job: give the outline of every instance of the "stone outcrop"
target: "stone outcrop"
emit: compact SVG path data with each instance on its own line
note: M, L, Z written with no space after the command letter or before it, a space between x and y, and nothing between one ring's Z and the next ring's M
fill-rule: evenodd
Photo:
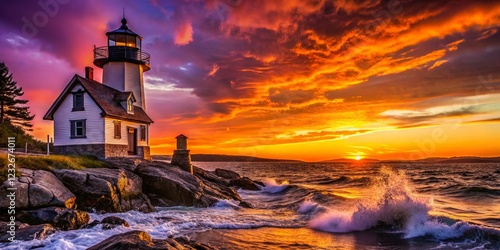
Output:
M32 225L34 226L27 225L17 228L15 236L15 240L27 241L30 240L43 240L49 235L57 231L56 230L51 224L41 224L39 225ZM0 237L0 242L9 242L8 238L12 235L3 233ZM3 231L1 232L5 232L7 231Z
M45 208L41 208L36 210L32 210L22 211L18 213L17 219L22 222L27 223L31 225L46 224L50 224L61 230L69 230L78 229L89 222L90 216L87 212L81 211L75 209L71 209L58 207L49 207Z
M258 185L252 180L247 177L243 177L243 178L232 180L230 181L229 185L232 186L246 190L250 190L259 191L260 189Z
M241 176L237 173L233 171L224 169L217 168L216 170L215 168L215 174L218 176L228 180L236 180L241 178Z
M96 220L95 220L88 224L82 227L85 228L92 228L100 224L103 230L108 230L116 227L122 225L125 227L129 227L130 226L128 222L127 221L116 216L107 216L109 217L105 217L102 221Z
M7 210L10 205L11 205L17 209L24 209L28 208L29 204L29 197L28 195L29 187L28 183L20 182L18 177L16 180L12 181L12 186L10 184L9 180L5 181L0 187L0 210ZM15 196L9 196L13 191L7 189L13 187L18 188L15 192Z
M72 170L55 170L55 175L78 197L76 203L79 209L88 211L109 212L121 212L131 210L137 210L143 212L150 212L155 211L147 196L142 193L142 179L135 174L129 171L121 169L110 169L94 168L96 169Z
M207 181L214 182L216 183L224 186L228 186L229 184L229 180L218 176L212 171L207 171L195 166L193 166L194 174L195 175L201 179L203 179Z
M206 250L215 249L208 245L192 241L186 238L171 238L160 240L152 239L148 233L143 231L136 230L112 236L105 240L87 249L88 250L126 250L130 249L141 250L164 249L172 250L181 249L189 250L193 249L202 250Z
M136 173L144 179L149 180L143 183L144 192L150 197L153 205L160 206L167 206L178 205L189 206L206 207L214 205L219 199L231 199L239 201L242 200L237 193L233 190L217 183L208 181L204 181L198 177L170 164L162 162L143 162L138 167Z
M136 170L138 165L143 161L142 159L134 158L133 158L114 157L106 159L106 161L109 165L112 168L128 170L128 171L133 172Z
M16 189L16 209L32 209L51 206L57 206L69 208L74 208L76 196L67 188L63 184L59 179L54 176L51 172L43 170L33 170L20 168L19 171L20 175L13 184ZM7 188L11 186L7 180L0 188L0 193L4 198L8 193ZM9 202L6 198L0 201L0 208L6 208Z

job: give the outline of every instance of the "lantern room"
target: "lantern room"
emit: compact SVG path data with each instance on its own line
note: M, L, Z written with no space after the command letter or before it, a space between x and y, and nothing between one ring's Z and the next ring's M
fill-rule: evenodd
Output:
M146 52L142 50L142 37L131 30L127 25L127 21L124 17L121 21L122 25L117 29L106 33L108 40L107 46L99 47L94 47L94 64L102 69L107 62L129 62L139 64L141 65L144 72L150 70L150 55Z
M142 37L130 30L127 25L127 21L124 17L121 21L122 24L120 28L106 33L106 34L108 38L108 46L124 46L141 49L141 45Z

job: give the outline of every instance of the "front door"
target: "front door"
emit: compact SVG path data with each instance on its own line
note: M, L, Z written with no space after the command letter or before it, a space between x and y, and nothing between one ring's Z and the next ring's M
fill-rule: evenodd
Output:
M128 141L128 154L131 155L136 155L137 136L137 129L133 128L128 128L127 131L128 131L127 135Z

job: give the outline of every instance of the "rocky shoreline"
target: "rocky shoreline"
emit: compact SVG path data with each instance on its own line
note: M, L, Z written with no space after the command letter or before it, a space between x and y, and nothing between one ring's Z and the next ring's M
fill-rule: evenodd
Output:
M134 210L147 213L156 211L155 207L181 206L208 207L213 206L220 200L235 200L243 207L252 207L249 203L243 201L235 189L258 190L263 184L228 170L220 169L210 172L194 166L194 175L166 162L150 161L128 158L113 158L107 160L110 168L88 168L80 170L59 170L49 171L18 168L19 175L14 182L16 189L16 212L15 216L16 240L25 240L42 239L59 230L73 230L101 225L104 230L122 225L128 227L128 222L114 216L105 217L102 221L90 221L89 212L98 213L114 213ZM214 249L207 245L184 238L152 239L150 235L142 231L131 231L126 233L112 236L89 249ZM9 199L0 199L1 223L0 231L7 232L12 225L9 225L10 215L6 212L9 207ZM0 187L0 196L5 197L9 194L10 183L6 180ZM0 237L0 242L9 242L10 234Z

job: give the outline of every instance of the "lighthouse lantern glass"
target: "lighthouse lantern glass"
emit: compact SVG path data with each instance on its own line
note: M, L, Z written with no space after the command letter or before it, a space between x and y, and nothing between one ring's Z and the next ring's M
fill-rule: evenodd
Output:
M120 34L110 34L108 37L108 46L124 46L131 47L140 48L140 40L138 37L130 35Z

